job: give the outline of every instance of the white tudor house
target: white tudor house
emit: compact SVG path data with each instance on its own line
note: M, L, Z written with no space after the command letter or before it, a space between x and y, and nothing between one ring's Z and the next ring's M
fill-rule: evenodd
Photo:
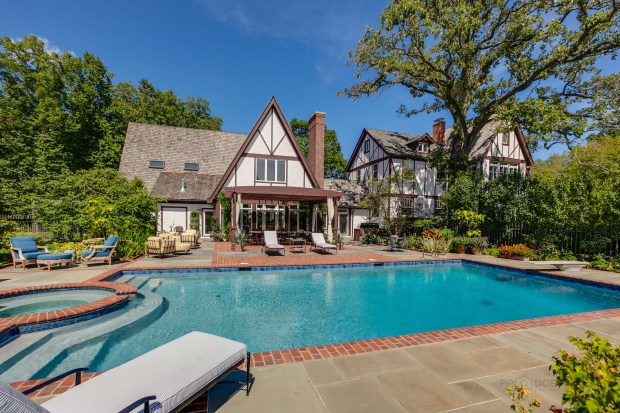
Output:
M324 189L324 143L325 113L317 112L309 119L309 157L305 159L276 100L272 97L249 134L245 134L132 123L129 124L119 170L127 179L140 178L152 195L165 199L159 206L157 230L171 231L178 227L188 229L192 210L199 213L201 234L209 235L209 217L213 217L221 224L221 207L218 201L218 194L222 193L231 200L231 238L240 229L247 232L269 230L291 231L317 230L320 204L327 204L327 216L322 219L328 234L337 232L338 201L342 194L338 191Z
M424 133L418 135L365 128L362 132L345 170L349 173L349 180L327 180L326 187L343 192L339 211L341 215L347 214L349 218L347 228L343 217L340 221L340 230L354 236L355 230L371 216L369 210L357 207L360 201L364 197L367 180L385 178L402 169L404 164L415 175L414 183L404 192L401 205L410 209L413 216L428 216L441 206L440 201L443 189L436 170L429 165L428 159L430 151L444 145L452 132L451 128L446 129L444 119L438 119L433 123L432 134ZM469 155L472 166L481 169L485 179L493 179L501 174L516 173L526 175L533 164L532 158L521 130L518 126L508 132L497 132L497 125L492 123L484 127L479 137L473 144Z

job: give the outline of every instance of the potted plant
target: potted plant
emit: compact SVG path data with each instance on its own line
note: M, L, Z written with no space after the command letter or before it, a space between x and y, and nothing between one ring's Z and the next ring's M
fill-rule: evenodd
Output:
M236 242L240 247L241 251L244 251L244 246L247 240L247 237L244 231L240 231L236 234L235 238ZM234 245L236 244L232 244L234 250Z
M471 242L469 237L465 237L461 236L462 237L456 237L452 239L451 248L452 246L452 251L455 252L459 254L464 254L466 250L466 249L470 244Z
M501 257L504 258L517 260L524 261L528 261L529 259L528 255L533 254L533 249L529 248L524 244L517 244L513 245L500 245L498 248Z
M344 234L339 232L336 237L335 239L335 243L336 243L338 249L341 250L343 245L344 239L345 241L346 235Z
M487 247L488 243L488 241L486 237L476 236L475 237L471 237L470 240L469 249L470 249L469 253L476 255L482 255L483 249Z

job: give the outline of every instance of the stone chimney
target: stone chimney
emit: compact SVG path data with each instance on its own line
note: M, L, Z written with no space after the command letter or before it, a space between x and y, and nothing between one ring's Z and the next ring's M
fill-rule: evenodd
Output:
M308 154L308 162L311 170L318 182L319 188L324 189L324 153L325 113L321 112L315 112L309 120L308 123L309 147Z
M438 144L443 145L445 144L445 120L444 118L440 118L435 120L433 124L432 135L433 140Z

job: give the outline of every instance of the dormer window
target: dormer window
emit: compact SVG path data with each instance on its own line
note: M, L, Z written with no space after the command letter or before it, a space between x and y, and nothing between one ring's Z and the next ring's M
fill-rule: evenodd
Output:
M429 147L427 142L419 142L416 148L416 151L422 153L427 153Z
M364 153L369 153L370 151L370 140L366 140L364 143Z
M199 164L197 163L185 163L184 166L184 170L189 171L198 171L199 169Z
M154 169L164 169L165 165L165 162L160 160L153 160L149 161L149 168Z

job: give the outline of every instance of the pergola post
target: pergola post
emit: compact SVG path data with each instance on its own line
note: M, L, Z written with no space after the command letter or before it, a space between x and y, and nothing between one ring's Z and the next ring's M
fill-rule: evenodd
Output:
M233 193L231 195L231 225L229 235L229 241L234 243L235 241L236 236L237 220L237 213L236 215L237 207L237 194Z
M338 207L339 199L340 198L333 198L333 204L334 204L333 208L334 212L333 223L333 238L334 242L337 238L339 231Z

